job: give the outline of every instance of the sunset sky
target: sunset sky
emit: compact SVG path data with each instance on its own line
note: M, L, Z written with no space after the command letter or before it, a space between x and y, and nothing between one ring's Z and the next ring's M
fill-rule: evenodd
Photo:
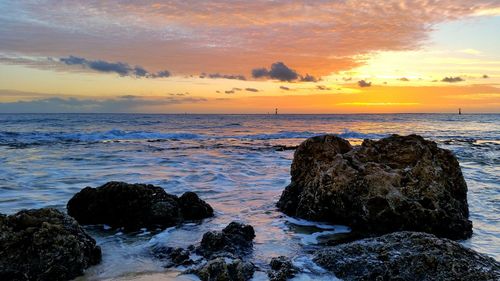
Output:
M481 112L500 113L500 0L471 0L303 1L228 1L92 1L18 1L0 0L0 112L134 112L157 113L268 113L277 108L283 113L456 112L460 107L465 112Z

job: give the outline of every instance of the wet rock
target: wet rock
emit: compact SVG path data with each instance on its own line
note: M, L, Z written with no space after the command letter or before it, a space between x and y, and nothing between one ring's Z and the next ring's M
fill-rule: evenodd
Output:
M205 264L195 269L186 272L195 274L199 276L201 280L206 281L243 281L250 280L254 274L255 268L253 264L249 262L245 262L239 259L232 260L230 261L224 258L219 257L209 261Z
M190 251L182 248L176 247L178 248L170 247L157 247L152 249L152 253L156 258L167 261L164 267L172 267L184 265L188 265L193 264L193 260L190 259Z
M30 280L47 281L70 280L82 274L85 269L100 262L101 258L101 250L94 240L82 229L74 219L57 210L49 208L24 210L10 216L0 215L0 280Z
M200 199L196 193L192 192L185 192L179 199L179 203L181 210L184 219L189 220L198 220L209 217L213 216L213 210L211 206L204 201Z
M297 272L297 270L293 265L290 259L284 256L278 256L280 257L276 257L272 258L270 263L271 269L272 270L268 271L268 276L270 281L285 281L293 277L294 277Z
M467 187L457 160L450 151L439 148L435 142L428 141L417 135L402 136L394 135L377 141L365 140L360 146L352 147L348 141L332 135L324 135L308 139L301 144L295 153L291 169L291 182L282 194L277 206L286 214L307 219L349 225L356 231L368 233L384 233L402 230L422 231L453 239L460 239L470 237L472 233L472 223L468 220Z
M491 258L466 248L458 243L449 239L439 238L431 234L419 232L408 232L397 232L374 238L369 238L320 250L315 253L314 262L327 269L343 280L440 280L500 280L500 263Z
M195 194L190 192L180 197L166 193L164 189L160 187L148 184L130 184L122 182L109 182L97 188L86 187L76 194L69 201L67 205L68 214L74 217L80 224L106 224L112 227L123 227L127 230L135 230L145 227L150 228L163 227L167 227L175 225L186 219L200 219L212 216L213 212L212 208Z
M247 225L236 222L232 222L221 231L211 231L204 234L198 250L204 257L225 256L229 255L234 256L243 256L251 250L253 245L253 239L255 235L254 229L251 225Z

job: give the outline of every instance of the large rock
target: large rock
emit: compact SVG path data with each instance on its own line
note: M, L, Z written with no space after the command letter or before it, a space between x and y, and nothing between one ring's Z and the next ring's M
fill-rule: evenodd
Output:
M141 228L169 227L177 224L186 219L200 219L213 216L213 209L193 192L186 193L179 198L177 196L166 193L164 189L157 186L146 184L130 184L122 182L109 182L97 188L87 187L83 189L72 197L67 204L68 214L72 216L81 224L105 224L115 227L123 227L127 230L135 230Z
M94 240L82 229L74 219L54 209L46 208L42 209L24 210L10 216L0 215L0 280L22 281L27 280L47 281L70 280L82 274L85 269L100 262L101 258L101 251Z
M435 142L425 140L417 135L402 136L394 135L377 141L364 140L361 146L352 147L348 141L332 135L324 135L308 139L299 146L295 153L291 169L291 183L284 191L277 205L286 214L307 219L350 225L354 230L371 233L384 233L401 230L422 231L453 239L459 239L470 237L472 233L472 223L468 220L467 187L457 160L450 151L439 148Z
M500 263L491 258L466 248L454 241L437 237L430 234L418 232L397 232L374 238L369 238L321 250L315 253L314 261L321 266L332 272L338 277L346 281L353 280L418 280L425 281L437 280L446 281L461 280L465 281L500 280Z

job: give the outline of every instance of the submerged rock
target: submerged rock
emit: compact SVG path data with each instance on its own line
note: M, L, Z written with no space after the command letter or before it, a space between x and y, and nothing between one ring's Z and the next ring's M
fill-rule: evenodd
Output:
M150 228L157 227L167 227L175 225L187 219L200 219L213 216L213 209L193 192L187 192L179 198L177 196L166 193L164 189L160 187L148 184L130 184L122 182L109 182L97 188L86 187L76 194L69 201L67 205L68 214L74 217L80 224L105 224L115 227L123 227L127 230L135 230L144 227Z
M232 222L221 231L211 231L204 234L198 250L204 257L211 257L220 255L225 256L229 255L234 256L242 256L249 252L252 248L253 244L252 242L255 236L254 230L252 226L243 224L236 222Z
M268 276L270 281L285 281L293 277L294 277L298 270L294 267L290 259L284 256L278 256L280 257L275 257L271 259L270 265L272 269L268 271Z
M172 247L157 247L152 249L152 254L158 259L166 261L165 267L172 267L184 265L190 265L195 262L190 258L190 251L182 248L176 247L178 248Z
M453 239L460 239L470 237L472 233L472 223L468 219L467 187L457 160L450 151L439 148L435 142L428 141L417 135L402 136L394 135L377 141L364 140L361 146L352 147L348 141L333 135L324 135L307 139L296 150L291 169L291 181L282 194L277 206L286 214L312 220L324 221L352 226L353 230L368 233L384 233L402 230L422 231Z
M253 275L255 270L255 266L249 262L245 262L239 259L236 259L229 261L224 258L220 257L209 261L205 264L195 269L189 271L188 273L192 273L198 275L202 281L246 281L251 279Z
M485 256L467 248L452 240L440 238L430 234L418 232L397 232L374 238L369 238L321 250L315 253L314 261L344 280L420 280L424 281L437 280L447 281L458 280L470 281L489 280L500 280L500 263L489 257Z
M47 281L70 280L82 274L85 269L100 262L101 258L101 250L94 240L82 229L74 219L57 210L49 208L24 210L10 216L0 215L0 280L30 280Z

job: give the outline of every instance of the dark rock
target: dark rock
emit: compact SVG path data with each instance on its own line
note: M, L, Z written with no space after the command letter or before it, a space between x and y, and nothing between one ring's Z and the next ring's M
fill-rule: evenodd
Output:
M47 281L70 280L82 274L85 269L100 262L101 258L101 251L94 240L82 229L74 219L57 210L49 208L24 210L10 216L0 215L0 280L28 280Z
M347 280L419 280L423 281L438 280L446 281L459 280L476 280L500 280L500 263L489 257L485 256L467 248L452 240L437 237L431 234L416 232L397 232L374 238L369 238L321 250L315 253L314 261L318 264L332 272L338 277Z
M242 256L249 252L252 248L253 244L252 242L255 235L254 228L250 225L246 225L236 222L232 222L221 231L211 231L204 234L198 250L204 257L213 257L219 255L224 255L231 254L237 256Z
M213 216L213 210L211 206L204 201L199 198L196 193L192 192L185 192L179 199L179 203L181 210L184 219L189 220L198 220L209 217Z
M158 186L143 184L130 184L122 182L109 182L97 188L86 187L76 194L69 201L67 205L69 215L73 216L80 224L107 224L113 227L123 227L127 230L136 230L143 227L151 228L172 226L181 222L185 219L199 219L208 217L213 215L213 210L209 205L200 199L193 193L184 194L181 199L174 195L166 193L164 189Z
M193 270L186 272L195 274L199 276L201 280L206 281L243 281L250 280L254 274L255 268L253 264L249 262L245 262L239 259L232 260L231 262L227 262L224 258L219 257L209 261L205 264Z
M297 270L293 265L290 259L284 256L278 256L280 257L276 257L272 258L270 263L271 269L268 273L268 278L269 276L270 281L285 281L293 277L294 277L297 272Z
M349 225L356 231L368 233L384 233L402 230L422 231L453 239L459 239L470 237L472 233L472 223L468 220L467 187L457 160L450 151L439 148L435 142L425 140L418 135L400 136L396 135L376 141L366 139L360 146L352 147L348 141L332 135L312 137L303 142L295 152L291 170L291 183L284 191L277 205L286 214L307 219Z
M166 247L157 247L152 249L152 253L156 258L167 261L164 267L170 267L193 264L193 260L190 259L190 251L182 248Z

